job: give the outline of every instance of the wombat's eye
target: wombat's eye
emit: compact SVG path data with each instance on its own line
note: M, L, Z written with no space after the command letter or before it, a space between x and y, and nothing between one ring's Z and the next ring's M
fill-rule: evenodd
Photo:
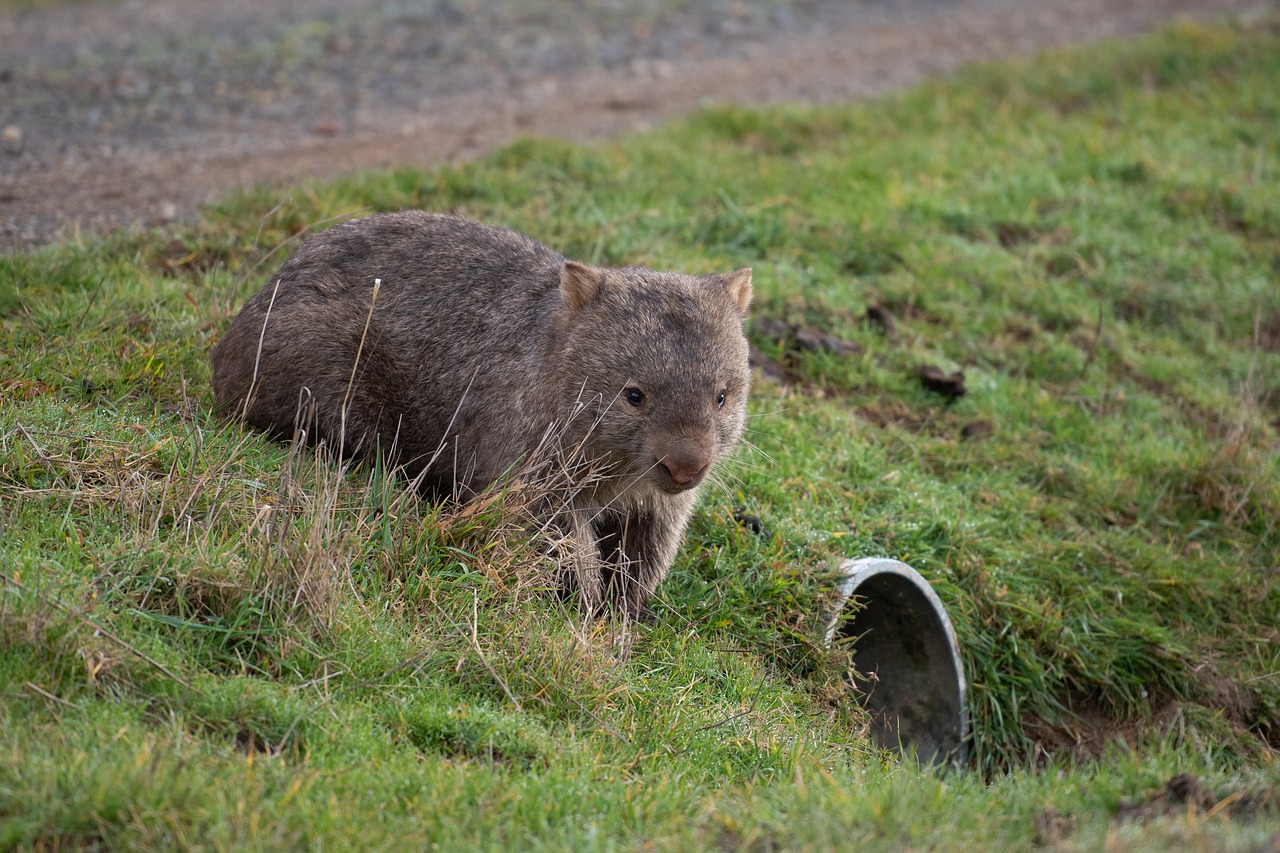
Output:
M727 396L727 392L722 390L718 395L717 400L717 407L722 409L726 401Z
M633 406L639 407L644 402L644 394L640 389L632 387L624 390L624 394L628 402Z

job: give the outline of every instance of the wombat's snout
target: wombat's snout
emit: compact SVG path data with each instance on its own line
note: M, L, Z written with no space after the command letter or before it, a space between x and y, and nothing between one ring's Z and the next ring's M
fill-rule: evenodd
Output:
M659 475L667 475L663 478L666 491L677 492L693 488L701 482L710 468L711 456L699 450L688 450L684 452L675 450L656 460Z

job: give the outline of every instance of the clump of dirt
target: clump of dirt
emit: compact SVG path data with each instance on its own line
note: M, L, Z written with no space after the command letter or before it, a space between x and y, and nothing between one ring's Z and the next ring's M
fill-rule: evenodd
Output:
M1184 814L1191 808L1202 812L1213 808L1218 802L1218 797L1191 774L1181 773L1170 778L1161 790L1135 802L1123 802L1115 815L1117 822L1132 821L1147 821L1160 817Z
M891 311L883 305L872 305L867 308L864 317L865 321L870 325L877 328L885 335L892 337L896 331L896 321Z
M989 420L979 418L968 422L962 426L959 435L962 440L969 441L977 440L989 437L995 434L995 426Z
M797 356L804 353L827 353L839 356L858 355L862 350L858 344L811 327L767 316L760 316L753 321L753 334L773 344L778 357L773 357L754 343L750 347L750 364L765 376L782 385L790 386L804 383L803 377L797 372Z
M879 428L893 428L912 433L921 433L934 427L939 421L939 412L931 408L918 412L900 400L867 403L857 408L856 413L861 419Z
M1117 721L1112 714L1107 713L1092 697L1073 696L1067 704L1070 709L1069 718L1051 721L1034 714L1023 716L1023 732L1034 744L1035 759L1041 764L1061 756L1066 756L1075 762L1100 757L1108 746L1118 742L1133 744L1142 740L1154 730L1158 731L1162 726L1161 713L1150 720ZM1162 706L1169 703L1157 702Z
M966 395L965 378L963 370L947 372L940 368L931 365L920 368L919 379L923 387L952 401Z
M1122 719L1105 709L1095 697L1075 694L1068 700L1069 716L1053 722L1032 713L1023 717L1023 731L1035 745L1033 749L1039 761L1064 756L1076 762L1101 757L1109 746L1120 743L1136 747L1147 740L1164 736L1179 725L1190 703L1213 711L1243 743L1253 742L1260 749L1280 749L1280 716L1264 696L1247 684L1241 684L1218 671L1211 661L1202 661L1189 672L1188 698L1179 699L1164 691L1153 692L1148 700L1152 711L1150 715L1137 715Z
M855 355L861 353L861 348L857 343L843 339L820 330L770 317L761 317L754 321L753 328L756 333L763 336L776 343L785 351L793 353L808 353L825 352L840 356Z
M1270 708L1264 698L1255 690L1248 686L1240 684L1219 672L1213 664L1206 661L1198 666L1195 673L1200 693L1199 700L1207 706L1221 712L1226 721L1238 735L1252 735L1272 749L1280 749L1280 714Z
M1239 819L1251 817L1261 812L1273 811L1280 807L1279 791L1263 787L1244 788L1220 796L1193 775L1182 772L1170 778L1161 789L1138 801L1122 803L1115 816L1116 822L1135 821L1147 821L1160 818L1184 815L1190 811L1215 814Z
M732 514L733 521L756 536L766 539L772 538L772 532L757 515L752 514L747 511L746 507L742 506L735 509Z
M1280 807L1276 791L1265 787L1243 788L1220 796L1195 775L1180 773L1171 777L1157 790L1139 799L1122 801L1114 816L1115 823L1144 823L1165 818L1185 817L1189 814L1211 815L1245 821L1261 813L1271 812ZM1049 806L1034 817L1036 843L1053 847L1068 838L1076 829L1075 815L1064 815ZM1271 851L1275 846L1263 846L1260 851ZM1280 842L1279 835L1273 840Z

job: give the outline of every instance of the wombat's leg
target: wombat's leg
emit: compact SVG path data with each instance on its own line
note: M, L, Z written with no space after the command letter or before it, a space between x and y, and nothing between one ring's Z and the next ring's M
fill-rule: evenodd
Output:
M601 554L606 564L602 581L606 596L629 617L651 622L653 618L649 605L658 586L666 576L675 557L691 507L664 507L658 510L635 510L625 515L609 515L597 520L596 529L600 536Z

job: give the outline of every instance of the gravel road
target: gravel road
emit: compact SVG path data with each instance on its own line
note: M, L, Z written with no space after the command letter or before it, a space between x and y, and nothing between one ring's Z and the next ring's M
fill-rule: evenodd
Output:
M875 95L954 68L962 63L1150 30L1177 18L1273 15L1278 0L587 0L392 0L165 0L82 1L0 13L0 247L24 249L73 233L161 223L193 216L199 205L235 186L289 181L387 166L430 165L477 156L524 132L596 140L643 127L712 102L830 101Z

